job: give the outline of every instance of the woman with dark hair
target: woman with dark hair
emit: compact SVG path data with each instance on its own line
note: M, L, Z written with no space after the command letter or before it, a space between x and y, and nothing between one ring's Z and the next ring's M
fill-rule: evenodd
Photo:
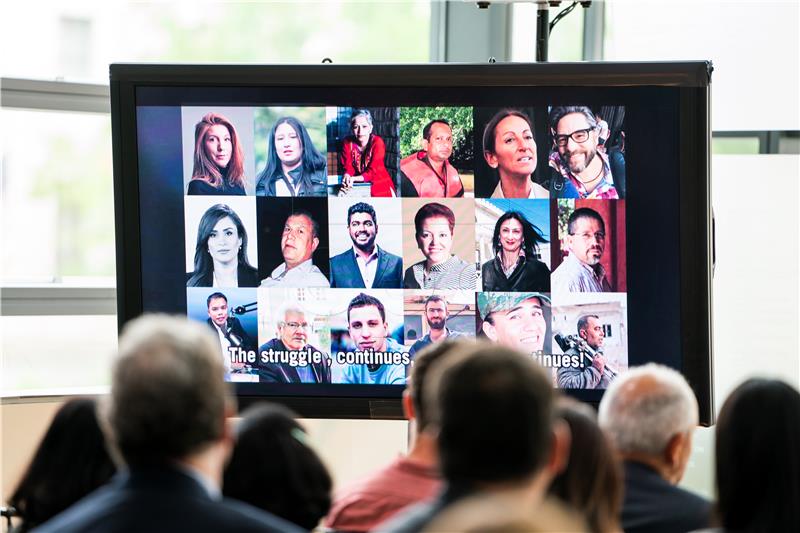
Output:
M546 242L539 229L528 221L520 212L510 211L503 214L496 223L492 242L493 251L496 256L482 265L483 290L496 292L521 291L550 292L550 272L545 264L537 259L538 244Z
M195 126L195 140L192 177L188 186L187 195L245 195L244 156L235 128L227 118L221 115L213 113L208 113Z
M272 126L267 143L267 165L259 176L255 194L263 196L294 197L299 196L327 196L327 182L326 159L314 146L304 125L296 118L290 116L281 118Z
M800 531L800 393L783 381L763 379L749 379L736 388L725 401L718 416L716 428L716 480L718 497L717 514L719 524L726 532L777 532Z
M10 499L9 504L14 507L21 518L21 524L16 531L25 532L49 520L104 484L115 474L116 468L107 451L103 434L98 423L95 400L87 398L76 398L68 401L61 406L43 438L19 484Z
M386 151L385 144L382 138L373 132L373 117L368 109L355 109L352 114L350 120L350 126L352 134L345 137L342 144L342 149L339 155L339 162L344 171L342 178L342 192L345 193L351 188L354 181L363 181L371 184L371 197L389 197L396 196L395 185L386 168L384 160Z
M585 404L564 397L559 399L557 410L557 416L568 424L571 434L569 460L565 469L555 477L549 488L549 494L557 498L582 514L585 518L592 533L621 532L620 517L623 498L623 487L622 468L609 440L597 424L595 412Z
M265 510L309 530L315 528L328 511L331 504L332 480L320 458L307 444L307 437L303 428L296 420L293 412L280 405L261 403L246 409L242 414L242 419L237 429L237 441L223 478L223 494L227 497L238 499Z
M529 117L521 111L513 109L502 109L487 123L483 135L483 152L486 163L497 172L498 182L491 198L549 198L549 191L532 180L537 164L537 150L533 132L533 126Z
M249 264L247 254L247 232L240 218L227 204L216 204L207 209L200 220L197 236L194 260L194 271L187 274L187 287L255 287L259 285L258 270Z

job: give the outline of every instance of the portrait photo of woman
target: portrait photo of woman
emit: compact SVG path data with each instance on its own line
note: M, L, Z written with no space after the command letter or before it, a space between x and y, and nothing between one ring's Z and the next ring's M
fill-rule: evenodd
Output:
M371 197L389 197L396 196L395 184L385 165L386 146L383 139L375 133L372 113L366 109L354 109L350 119L350 134L343 139L339 159L340 168L343 172L341 184L340 194L346 194L352 187L354 182L365 182L371 184L370 193Z
M474 246L474 211L461 210L461 220L467 219L469 223L459 226L459 243L456 242L456 216L453 209L444 203L430 202L421 205L413 216L414 241L424 259L408 266L404 274L403 287L409 289L450 289L475 290L477 277L476 264L465 261L455 252L460 249L460 256L469 257L469 246ZM472 207L472 200L451 200L450 204L455 208L460 202L462 207ZM404 205L406 216L417 207L414 201ZM403 258L410 258L415 256L406 252Z
M239 137L231 121L223 115L214 112L205 114L195 126L193 161L192 173L187 190L187 195L245 195L245 170L243 150Z
M517 211L508 211L499 217L495 225L492 242L493 258L482 265L482 282L484 291L501 292L523 291L550 292L550 272L547 266L537 258L539 244L547 242L540 230Z
M549 191L534 181L534 172L537 167L537 148L534 136L534 129L532 121L526 113L515 109L501 109L489 120L484 129L482 141L484 160L490 168L497 184L488 197L495 198L516 198L545 199L549 198Z
M251 265L248 259L248 238L246 229L239 215L227 204L214 204L203 213L198 226L193 265L194 271L187 273L187 287L257 287L259 282L257 269Z
M278 197L327 196L327 166L325 157L315 147L304 124L294 116L284 116L275 121L268 135L266 166L257 178L256 195Z

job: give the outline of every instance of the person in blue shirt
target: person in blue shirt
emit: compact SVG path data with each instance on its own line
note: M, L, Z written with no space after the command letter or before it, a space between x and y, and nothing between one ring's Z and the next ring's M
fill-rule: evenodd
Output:
M391 354L402 354L406 351L404 347L389 336L389 328L386 318L384 306L377 298L360 292L349 304L347 312L348 329L350 337L355 345L356 353L386 355L385 359L402 360L402 356L391 357ZM343 373L342 382L356 384L404 385L406 380L405 364L393 364L369 362L363 364L357 363L347 364Z
M409 353L411 359L421 349L433 343L443 341L448 338L455 338L463 336L461 332L453 331L446 327L446 323L449 316L447 301L444 296L437 294L432 294L425 299L424 308L424 315L429 327L429 333L415 342L410 348Z

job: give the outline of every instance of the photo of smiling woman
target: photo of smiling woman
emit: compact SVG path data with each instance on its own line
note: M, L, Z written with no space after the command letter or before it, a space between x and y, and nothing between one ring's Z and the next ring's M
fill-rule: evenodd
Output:
M514 109L502 109L495 114L486 125L483 134L482 142L484 159L496 176L497 184L490 197L495 198L516 198L545 199L549 198L549 191L534 181L534 172L537 167L537 151L532 120L524 112Z
M234 125L224 116L213 112L205 115L195 126L195 134L192 176L187 189L187 195L245 195L245 179L243 150Z
M201 217L198 227L192 272L187 273L187 287L257 287L259 282L257 269L250 264L248 258L248 238L245 226L237 213L228 204L215 204L208 208Z
M327 196L327 180L326 159L315 147L305 126L296 117L285 116L278 119L272 127L267 140L267 160L265 169L257 177L256 196L287 197Z
M494 258L482 264L482 282L484 291L525 291L550 292L550 272L546 264L537 259L539 244L547 242L539 228L534 225L519 211L507 211L496 221L492 243Z
M417 247L425 259L409 266L405 271L403 285L409 289L464 289L475 290L477 277L476 265L463 260L454 253L456 217L453 210L443 203L434 202L421 205L414 216L414 235ZM474 206L470 217L459 228L461 249L469 249L470 243L474 247ZM450 200L451 203L459 202L473 204L471 200ZM403 257L410 257L407 253Z

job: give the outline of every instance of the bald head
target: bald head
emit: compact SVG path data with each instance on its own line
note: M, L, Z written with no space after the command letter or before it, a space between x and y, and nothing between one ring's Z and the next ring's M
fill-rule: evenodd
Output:
M693 392L683 377L673 369L651 363L631 370L614 380L604 395L599 408L598 422L611 438L618 450L624 454L636 454L661 457L673 437L678 434L689 434L698 423L698 406Z

